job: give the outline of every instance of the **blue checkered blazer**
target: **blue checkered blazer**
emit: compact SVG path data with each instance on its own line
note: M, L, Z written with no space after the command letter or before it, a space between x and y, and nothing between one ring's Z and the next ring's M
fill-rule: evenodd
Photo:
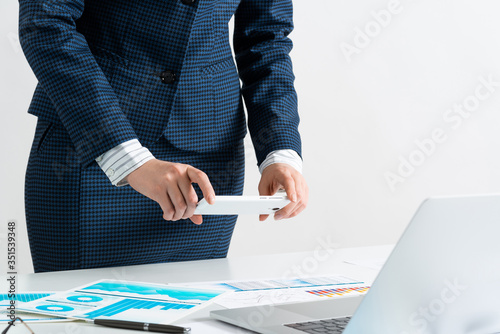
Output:
M28 112L38 117L39 122L26 177L26 199L28 227L34 262L42 263L46 257L54 257L54 251L43 252L47 246L42 224L54 225L53 218L60 213L61 224L70 207L81 210L83 205L105 208L118 201L132 201L132 193L118 195L117 189L108 189L105 198L113 198L111 203L84 202L81 197L70 203L57 202L66 195L63 188L82 192L82 175L96 169L92 177L95 182L88 188L89 199L103 192L97 187L106 187L97 171L94 159L122 142L136 138L145 146L152 149L163 139L172 150L204 158L199 162L202 169L219 168L207 164L224 160L222 152L236 151L247 131L247 126L242 97L247 108L248 124L259 165L272 150L291 149L301 153L300 137L298 130L297 96L293 86L294 78L289 53L293 45L288 36L292 29L292 0L24 0L20 0L19 37L25 55L38 81ZM39 266L37 271L100 266L121 264L117 258L98 261L81 253L92 251L81 246L81 226L52 237L51 248L61 244L80 243L80 250L75 250L72 258L47 260L64 263L59 266ZM92 241L93 249L119 254L130 241L131 235L120 242L101 239ZM149 256L154 249L122 264L166 261L165 255ZM235 28L233 39L235 58L231 51L228 23L234 14ZM239 193L239 179L230 187L220 187L219 192ZM232 229L228 226L226 244L218 254L225 257ZM160 241L174 248L178 240ZM102 244L119 245L109 250ZM40 169L52 163L51 171ZM60 251L72 253L65 245ZM203 246L209 250L217 242ZM39 211L50 206L52 211ZM71 218L81 221L82 215ZM41 203L39 197L45 197L45 202ZM242 174L233 169L232 174ZM64 167L54 168L59 163ZM218 230L211 234L223 233Z

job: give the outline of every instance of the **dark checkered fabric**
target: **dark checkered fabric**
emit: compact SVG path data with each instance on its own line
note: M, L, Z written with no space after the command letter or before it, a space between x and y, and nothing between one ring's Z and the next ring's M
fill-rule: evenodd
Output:
M231 184L219 185L215 194L238 194L242 185L242 158L238 152L247 130L242 96L248 109L248 123L259 165L272 150L292 149L302 154L298 127L297 98L293 85L294 78L289 53L293 45L287 36L292 30L292 0L197 0L193 2L177 0L143 0L20 0L19 37L25 56L39 82L28 111L40 119L26 176L26 206L31 250L37 271L56 270L225 256L236 217L211 217L202 228L181 222L163 223L158 205L136 193L129 187L115 190L95 163L95 158L124 141L136 138L158 158L195 164L208 174L232 178ZM229 41L228 22L235 15L234 49L237 63L232 57ZM233 174L227 171L228 161L236 162ZM197 248L187 240L195 240Z
M39 120L26 174L25 191L26 218L33 261L35 272L128 265L226 257L237 216L204 216L204 223L198 226L187 220L163 221L161 208L158 204L129 187L115 187L95 162L84 168L80 164L71 139L62 125ZM170 144L164 137L149 148L157 158L168 161L186 163L202 170L207 174L218 195L243 194L244 158L243 144L217 152L197 153L180 150ZM194 185L198 196L203 197L199 187Z

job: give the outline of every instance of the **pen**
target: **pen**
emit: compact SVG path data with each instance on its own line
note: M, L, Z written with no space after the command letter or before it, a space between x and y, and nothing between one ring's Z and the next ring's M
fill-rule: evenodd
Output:
M138 330L154 332L169 333L189 333L191 329L177 326L160 324L156 324L139 322L118 320L108 319L95 319L93 320L87 320L87 322L91 322L98 325L117 328Z

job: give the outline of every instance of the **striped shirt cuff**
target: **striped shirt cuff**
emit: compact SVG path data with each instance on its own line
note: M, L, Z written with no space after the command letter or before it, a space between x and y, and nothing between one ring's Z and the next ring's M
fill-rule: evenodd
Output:
M302 165L303 161L296 151L289 149L284 149L282 150L276 150L269 153L266 158L259 167L259 171L262 175L263 170L270 165L276 163L285 163L290 165L302 174Z
M116 146L95 159L100 167L108 177L112 184L116 186L124 186L128 184L125 178L132 172L154 157L148 149L142 146L137 139L132 139Z

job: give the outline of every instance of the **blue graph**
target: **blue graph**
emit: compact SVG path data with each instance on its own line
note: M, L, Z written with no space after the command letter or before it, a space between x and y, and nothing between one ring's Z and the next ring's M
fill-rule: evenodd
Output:
M162 306L159 310L182 309L189 309L195 306L193 305L182 304L165 302L147 301L130 299L125 299L116 303L85 314L85 318L94 319L101 316L111 317L112 316L128 310L135 309L151 309L155 307Z
M103 300L103 298L96 296L82 295L79 295L75 296L70 296L66 298L71 301L87 303L90 302L98 302Z
M48 305L40 305L35 308L43 311L58 312L65 312L72 311L75 309L73 308L65 305L61 305L52 304Z
M103 281L83 288L80 290L92 290L106 293L107 294L114 292L121 295L124 293L129 294L145 296L163 296L173 298L184 301L196 300L207 301L217 296L223 292L219 291L201 291L179 287L166 287L163 285L142 284L137 284L129 282L125 282Z
M27 302L41 298L46 297L52 295L48 293L21 293L19 294L15 294L14 298L9 298L9 294L1 294L0 297L0 301L7 300L16 300L22 302Z

